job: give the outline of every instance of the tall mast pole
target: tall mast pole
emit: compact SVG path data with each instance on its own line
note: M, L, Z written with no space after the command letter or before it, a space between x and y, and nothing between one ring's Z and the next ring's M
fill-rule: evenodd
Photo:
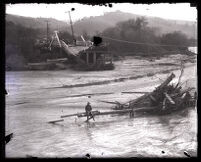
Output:
M46 32L47 36L47 41L49 37L49 28L48 24L49 26L48 22L50 21L46 20L47 24L47 34Z
M71 18L70 11L68 11L70 22L72 34L73 40L75 45L75 40L73 27Z

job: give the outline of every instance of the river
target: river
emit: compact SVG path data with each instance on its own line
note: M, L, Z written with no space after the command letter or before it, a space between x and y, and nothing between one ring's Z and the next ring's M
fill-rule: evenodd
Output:
M100 157L186 157L183 151L187 151L191 156L196 156L197 152L197 113L195 108L190 109L170 115L146 117L136 117L132 119L127 116L100 116L88 124L83 121L87 119L71 117L72 118L65 118L64 122L56 124L49 124L48 121L59 119L60 115L82 112L87 101L90 101L94 110L107 110L111 105L98 102L98 100L107 100L124 102L139 96L140 95L126 94L123 95L119 92L123 91L135 89L144 91L151 90L162 81L157 78L165 79L168 74L158 74L154 76L130 80L125 80L121 82L113 82L105 84L87 86L88 82L107 80L117 75L117 71L87 72L76 72L68 70L62 71L44 71L6 72L6 86L9 94L6 98L6 130L14 133L14 137L6 146L6 157L39 157L43 158L50 157L82 157L86 158L85 154L90 154L91 158ZM183 80L188 80L188 84L196 86L196 71L195 66L191 66L185 69ZM74 85L85 82L86 86L67 88L60 88L63 84ZM75 97L77 94L102 93L105 92L111 92L111 94L80 96ZM177 76L181 73L178 71L174 71ZM132 75L129 70L128 76Z

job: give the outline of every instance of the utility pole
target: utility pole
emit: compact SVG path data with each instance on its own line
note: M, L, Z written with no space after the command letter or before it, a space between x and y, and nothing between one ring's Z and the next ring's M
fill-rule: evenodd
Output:
M71 18L70 11L68 11L70 22L72 34L74 45L76 42L75 43L76 40L74 36L74 32Z
M47 31L46 29L47 33L47 41L49 37L49 26L48 22L50 21L46 20L47 26Z

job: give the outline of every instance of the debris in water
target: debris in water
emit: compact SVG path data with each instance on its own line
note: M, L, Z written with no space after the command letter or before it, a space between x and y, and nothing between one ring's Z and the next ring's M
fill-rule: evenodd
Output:
M191 157L189 153L186 151L184 151L184 155L188 156L186 157Z
M5 144L7 144L13 137L13 133L11 133L5 136Z

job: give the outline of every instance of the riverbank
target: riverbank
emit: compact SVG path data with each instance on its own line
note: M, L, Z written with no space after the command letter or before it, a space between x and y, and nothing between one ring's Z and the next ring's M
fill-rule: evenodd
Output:
M12 63L6 62L6 66L5 70L8 71L33 71L31 70L41 71L45 70L47 71L49 70L54 71L61 70L72 69L73 65L71 65L68 61L58 62L54 62L46 61L48 62L30 63L25 63L25 61L21 62L21 60L17 60L22 63L18 63L14 64ZM153 61L168 57L174 55L178 55L179 51L176 51L172 52L167 52L162 54L160 53L148 53L150 54L144 53L130 53L129 55L129 53L121 55L120 54L114 57L113 60L115 64L115 62L123 59L124 60L130 57L131 58L141 59ZM193 59L195 57L196 57L194 52L196 52L194 48L193 46L193 48L189 48L189 51L183 52L182 56L186 58L187 56L189 59ZM78 70L82 70L78 68L79 66L77 68Z

